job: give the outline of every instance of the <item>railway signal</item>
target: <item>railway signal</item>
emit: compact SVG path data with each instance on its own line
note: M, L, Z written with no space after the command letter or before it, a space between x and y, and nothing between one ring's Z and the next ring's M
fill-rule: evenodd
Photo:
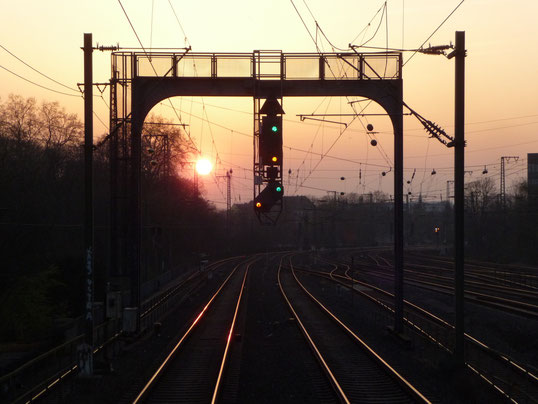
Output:
M262 118L262 122L259 143L261 163L265 166L281 166L282 162L282 116L274 115L269 115Z
M271 223L275 223L282 208L283 188L282 184L283 144L283 121L282 116L284 112L280 103L276 97L268 97L259 111L259 133L256 164L261 191L254 197L254 208L259 218L263 218L267 220Z
M254 206L256 211L264 213L269 212L274 205L282 199L283 195L283 187L281 183L277 181L271 181L260 193L254 200Z

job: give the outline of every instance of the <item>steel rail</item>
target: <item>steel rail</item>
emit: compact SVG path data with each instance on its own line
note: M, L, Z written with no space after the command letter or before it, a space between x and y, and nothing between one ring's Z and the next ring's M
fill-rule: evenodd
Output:
M491 275L491 269L488 274L487 272L466 267L466 285L478 285L481 287L487 287L496 288L504 290L514 294L520 293L529 295L532 297L538 297L538 287L507 279L499 278ZM436 266L413 263L407 263L405 271L407 273L418 274L425 277L435 277L438 279L446 279L449 283L454 279L450 276L444 276L427 270L441 271L450 275L453 273L453 269ZM512 273L508 273L512 276L524 277L526 274ZM391 269L390 263L387 267L381 267L384 269ZM520 288L522 287L526 289L517 289L512 285L516 285ZM425 269L426 272L421 271L416 269ZM483 281L488 282L488 285L484 285ZM476 280L469 280L469 278L478 279Z
M404 317L404 322L434 343L439 347L448 353L452 353L451 349L438 340L419 325L412 321L408 318ZM505 398L511 400L511 396L507 393L492 380L475 368L467 362L465 364L470 370L476 374ZM383 308L388 311L394 313L394 309L381 301L365 292L354 289L352 290L362 295ZM338 283L345 287L351 288L343 282L330 277L327 273L304 270L299 270L303 272L308 272L318 276L320 276ZM491 354L488 350L491 350L485 344L479 343L482 349ZM372 286L374 290L379 288ZM410 303L404 300L404 304ZM468 338L468 333L464 335ZM388 294L390 293L379 289ZM445 320L439 319L443 322ZM452 328L454 326L448 325ZM435 317L432 313L431 315ZM359 283L363 282L358 281Z
M211 402L213 404L215 404L220 390L222 377L224 372L225 365L227 361L227 358L236 321L238 315L239 309L241 303L244 290L249 269L253 262L247 264L246 270L243 279L240 291L235 310L231 326L229 331L225 349L223 355L219 372L214 390L213 396Z
M188 282L202 275L204 273L200 271L194 271L188 276L176 285L151 298L146 300L143 304L147 304L150 306L141 314L141 318L146 316L158 307L165 301L179 291L179 289L183 286ZM212 271L217 268L221 265L228 262L239 258L243 258L243 256L236 256L223 259L213 262L208 265L207 271ZM153 303L149 303L153 300Z
M132 403L135 404L142 402L148 395L171 362L179 349L190 335L193 330L197 325L205 313L237 270L243 263L238 263L210 299L197 316L184 334L169 353L142 389ZM250 260L256 260L257 257L254 258Z
M29 403L38 399L68 377L76 373L79 369L78 364L70 364L38 383L29 390L13 400L14 403L21 402ZM142 312L140 318L144 318L175 294L188 282L199 276L201 272L194 272L188 276L177 284L155 296L146 300L143 304L159 299L155 302L151 303L149 308ZM61 345L50 350L27 362L16 369L0 378L0 384L31 366L35 363L51 355L69 345L81 339L84 335L79 335L66 342ZM95 348L93 352L95 354L99 352L105 347L124 334L120 328L115 334ZM230 257L213 262L209 266L213 269L226 262L243 257L244 256ZM106 322L98 326L99 328L107 323ZM27 400L28 395L32 396Z
M279 287L283 297L295 319L296 319L301 331L305 337L308 343L325 373L328 377L330 382L339 398L345 403L350 404L350 401L347 397L322 355L320 351L314 342L290 301L283 288L281 278L282 261L287 257L282 257L278 269L277 278Z
M479 261L471 260L467 260L466 264L472 267L484 269L485 270L496 269L499 267L505 268L520 269L528 270L536 273L537 275L530 274L526 274L538 278L538 267L536 267L525 265L503 264L499 264L491 262ZM422 259L449 264L454 263L451 259L440 257L429 256L424 254L420 254L416 252L411 252L410 255ZM505 272L508 274L513 274L513 272Z
M387 362L378 354L364 341L322 303L301 283L296 274L292 263L290 259L290 267L295 280L301 288L324 312L350 336L373 358L374 358L377 363L409 393L417 400L426 403L432 403L421 393L406 379L401 375Z
M487 294L471 290L465 290L465 299L478 304L487 305L497 308L504 309L525 316L538 317L538 305L533 304L520 301ZM415 280L407 279L406 278L405 283L411 285L424 288L430 290L449 295L453 295L453 287L429 281L414 279ZM369 273L372 276L385 279L392 279L392 275L390 274Z
M495 350L471 335L465 332L465 337L471 342L475 344L481 348L498 357L518 370L524 375L528 376L536 382L538 382L538 376L534 374L507 356ZM407 300L404 300L404 304L416 310L430 319L441 325L448 327L452 329L454 326L446 321L427 310ZM393 294L375 286L349 277L344 277L347 280L353 280L353 282L372 289L393 299ZM363 294L376 300L376 299L364 293L365 292L354 289L356 293ZM346 283L335 280L344 286L349 287ZM388 306L378 301L383 307L387 308ZM337 277L342 277L341 275L334 275Z
M515 285L529 289L538 290L538 276L538 268L519 266L507 265L500 267L493 263L488 264L491 266L481 265L471 262L467 262L465 267L466 269L466 276L472 276L479 279L486 278L491 282L495 282L501 284ZM432 261L438 265L444 264L447 265L452 265L452 261L439 258L430 257L422 255L416 254L411 257L428 261ZM452 268L446 268L442 266L432 267L447 272L452 272ZM411 266L420 267L429 267L426 265L422 265L414 263ZM507 277L514 277L519 278L519 282L513 279L507 279ZM512 268L511 272L503 268ZM532 271L535 273L522 272L520 271ZM492 276L492 271L496 275ZM526 283L520 282L525 280Z
M467 340L494 359L498 360L516 372L531 379L534 383L538 383L538 376L534 374L507 356L495 350L467 333L463 334ZM467 361L466 366L507 399L515 402L512 397L493 381ZM404 304L418 311L429 319L453 330L454 326L430 312L404 299ZM441 342L431 335L417 324L407 318L403 320L444 350L450 353L452 351ZM326 272L312 271L302 269L298 271L311 273L334 281L349 289L351 287L344 282L334 279L334 277L344 278L346 281L351 279L340 275L330 275ZM365 292L353 288L354 291L362 295L390 312L395 311L391 307ZM382 289L364 282L353 279L353 282L369 288L389 297L393 298L392 294ZM523 390L521 394L526 394Z

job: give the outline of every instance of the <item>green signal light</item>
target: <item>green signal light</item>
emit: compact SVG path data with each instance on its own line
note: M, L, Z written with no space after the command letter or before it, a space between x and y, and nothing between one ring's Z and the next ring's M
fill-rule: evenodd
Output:
M278 132L278 127L275 125L274 124L271 128L271 131L274 132Z
M276 189L277 192L281 192L282 191L282 187L281 186L277 186Z

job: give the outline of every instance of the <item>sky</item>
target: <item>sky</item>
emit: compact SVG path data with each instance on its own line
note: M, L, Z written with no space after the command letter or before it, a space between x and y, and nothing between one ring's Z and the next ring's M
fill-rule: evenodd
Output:
M404 101L423 117L435 122L452 136L454 126L454 62L441 55L426 55L412 52L434 33L424 46L452 44L457 31L466 31L466 182L491 177L499 188L501 157L515 156L519 159L507 159L506 176L508 187L526 177L527 153L538 153L538 56L535 51L538 47L538 2L531 0L436 0L334 0L274 0L270 1L236 0L229 1L143 0L46 1L18 0L4 4L0 29L0 101L4 102L11 93L35 98L39 101L57 101L67 110L83 118L83 101L76 88L83 80L83 33L92 33L95 45L119 45L126 48L140 47L137 36L145 48L177 48L192 46L192 52L250 52L261 49L289 52L332 52L335 47L347 49L349 44L404 49ZM367 194L379 190L392 195L393 136L388 116L370 116L354 119L348 116L334 117L336 123L301 120L298 114L325 113L352 114L347 98L285 98L284 103L284 186L286 195L330 196L341 192ZM226 206L225 173L232 168L232 202L249 202L253 196L252 157L253 104L251 98L176 98L172 101L201 153L216 164L212 175L199 179L206 197L220 209ZM453 180L453 150L430 138L416 118L407 115L404 119L404 192L412 199L439 201L447 198L447 181ZM94 99L95 137L100 138L108 132L108 92L105 88L102 101L99 96ZM95 82L107 82L110 78L110 52L96 52L93 57ZM177 123L177 119L169 104L163 103L151 111ZM383 113L375 103L370 103L364 113ZM20 62L14 56L58 82L52 81ZM373 124L375 133L367 133L366 124ZM193 170L183 169L181 174L190 177ZM375 138L378 146L370 145ZM373 51L362 47L361 52Z

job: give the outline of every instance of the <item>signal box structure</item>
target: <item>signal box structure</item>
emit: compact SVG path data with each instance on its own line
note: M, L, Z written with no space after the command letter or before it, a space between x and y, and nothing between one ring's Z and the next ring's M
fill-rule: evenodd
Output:
M131 307L139 307L140 299L141 190L141 133L145 117L154 106L167 98L178 96L207 96L252 97L254 105L254 165L254 204L261 202L263 207L256 212L263 223L274 223L282 208L282 113L282 100L287 97L361 96L371 99L384 108L392 122L394 130L394 211L395 233L394 248L395 258L396 332L403 327L402 277L403 271L403 139L402 57L400 52L359 53L355 51L339 53L283 53L279 51L255 51L251 53L191 53L186 50L165 52L124 51L112 53L112 67L110 111L111 127L110 151L111 173L111 270L116 276L129 275L131 282ZM270 137L273 127L277 127L277 137Z

